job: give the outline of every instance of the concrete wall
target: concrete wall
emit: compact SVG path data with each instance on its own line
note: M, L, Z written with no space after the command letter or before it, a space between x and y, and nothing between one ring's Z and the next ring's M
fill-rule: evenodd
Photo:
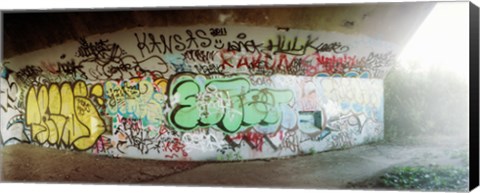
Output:
M320 30L354 35L362 34L380 40L394 43L402 46L416 30L426 16L436 3L433 2L413 2L409 3L370 3L366 4L318 5L231 7L208 7L155 9L99 10L88 9L84 10L55 10L27 12L3 11L3 42L2 59L44 48L62 44L69 40L76 39L97 34L111 33L120 30L138 27L167 27L201 25L223 26L228 25L241 25L265 27L285 27L315 31Z
M395 43L357 33L345 33L340 30L298 29L290 27L251 25L237 23L225 24L231 16L219 15L220 24L149 27L142 26L67 40L50 47L15 55L4 60L0 77L2 113L0 125L3 144L28 143L52 148L65 149L117 156L173 160L234 160L268 158L302 154L349 147L383 139L383 78L393 64L400 47ZM184 21L193 20L190 14ZM170 23L177 20L164 19Z

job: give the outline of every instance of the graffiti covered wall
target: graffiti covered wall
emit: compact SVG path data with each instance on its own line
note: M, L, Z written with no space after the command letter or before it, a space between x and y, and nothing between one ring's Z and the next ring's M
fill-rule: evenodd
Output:
M1 69L1 135L3 144L28 143L46 147L89 152L95 154L127 157L176 160L233 160L267 158L302 154L349 147L378 140L383 138L383 78L393 64L397 46L359 35L347 35L333 32L239 26L189 26L191 27L139 28L86 37L57 46L10 58L3 62Z

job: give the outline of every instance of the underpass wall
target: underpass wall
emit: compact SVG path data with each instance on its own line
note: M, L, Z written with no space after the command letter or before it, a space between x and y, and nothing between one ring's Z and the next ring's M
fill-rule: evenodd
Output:
M383 79L393 65L400 49L434 4L430 3L393 4L338 5L298 7L172 10L154 11L150 10L132 11L4 14L4 58L1 66L0 89L1 110L0 131L3 145L23 143L64 150L80 151L99 155L167 160L241 160L270 158L306 154L349 147L381 140L384 132L383 114L384 110Z
M349 35L333 32L242 26L188 26L190 27L139 28L86 37L57 46L22 55L6 60L2 78L2 89L6 88L1 100L8 112L2 115L2 138L5 144L24 142L52 148L85 151L95 154L141 158L176 160L234 160L268 158L302 154L349 147L383 139L383 77L392 65L397 50L395 45L358 35Z

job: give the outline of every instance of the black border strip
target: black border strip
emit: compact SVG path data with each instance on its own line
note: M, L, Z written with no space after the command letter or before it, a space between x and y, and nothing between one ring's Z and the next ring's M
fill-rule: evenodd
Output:
M469 172L470 174L469 187L470 191L477 187L479 184L479 145L480 147L479 138L479 81L480 83L479 76L479 8L470 1L469 11L470 10L469 20L470 30L469 36L470 42L470 72L469 82L470 90L470 136L470 142L469 140L470 148L470 153L469 157L470 161L470 168Z

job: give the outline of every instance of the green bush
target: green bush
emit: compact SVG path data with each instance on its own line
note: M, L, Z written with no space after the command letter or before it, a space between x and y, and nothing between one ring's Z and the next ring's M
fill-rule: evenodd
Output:
M438 68L434 68L424 71L418 71L419 64L412 64L411 67L407 67L398 65L391 70L384 80L385 112L385 138L388 140L416 136L437 134L450 135L459 134L459 132L468 132L468 83L452 72Z
M398 167L387 173L381 176L381 185L388 188L411 190L438 191L468 191L468 168L443 167L433 166L427 167L419 166L417 167Z

